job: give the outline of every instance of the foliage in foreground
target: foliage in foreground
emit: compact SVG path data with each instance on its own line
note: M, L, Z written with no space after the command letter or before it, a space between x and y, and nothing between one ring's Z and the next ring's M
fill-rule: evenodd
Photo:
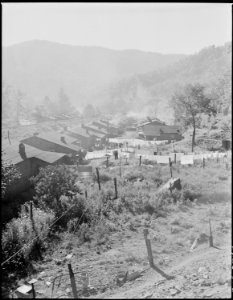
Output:
M10 187L14 184L18 182L21 177L21 174L17 167L11 164L10 164L3 162L2 161L1 172L1 191L2 199L5 200L9 191Z
M28 213L25 209L25 206L22 206L21 211L19 218L15 218L10 221L6 226L2 233L2 261L6 260L24 246L27 245L21 252L4 265L4 268L11 269L21 269L29 263L31 258L40 256L40 250L46 247L46 240L42 240L47 236L49 232L49 228L50 224L54 221L54 214L51 212L45 212L39 209L33 209L34 229ZM38 238L34 237L38 236Z

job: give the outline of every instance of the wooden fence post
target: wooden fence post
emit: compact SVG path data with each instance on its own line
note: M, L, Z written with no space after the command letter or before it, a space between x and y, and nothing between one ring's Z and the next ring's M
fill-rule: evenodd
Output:
M87 200L87 190L85 190L85 197Z
M205 158L203 156L203 168L205 168Z
M69 262L68 267L69 273L71 284L73 295L75 299L78 299L77 290L76 284L73 271L72 270L71 264Z
M209 242L209 246L212 247L213 247L213 239L211 225L211 221L209 218L209 225L210 231Z
M169 159L169 164L171 176L172 179L172 162L170 156Z
M118 197L117 184L117 180L115 177L114 179L115 193L115 199L119 198Z
M97 178L99 189L100 191L101 189L100 180L99 176L99 172L98 168L96 168Z
M120 158L120 178L122 176L121 163L121 155Z
M109 158L107 154L106 167L107 169L109 165L108 159L109 161Z
M11 145L10 134L9 129L8 131L8 140L10 145Z
M35 283L37 282L37 279L33 279L31 280L27 283L31 284L32 288L32 294L34 300L36 298L36 294L34 284Z
M31 204L33 204L31 200L30 202L30 219L32 223L33 221L33 205Z
M174 155L174 161L176 165L176 152Z
M140 154L139 161L139 166L141 166L141 160L142 156Z
M152 252L150 240L147 238L148 234L148 230L146 227L143 231L146 245L147 249L148 257L149 262L151 267L155 266L154 265Z

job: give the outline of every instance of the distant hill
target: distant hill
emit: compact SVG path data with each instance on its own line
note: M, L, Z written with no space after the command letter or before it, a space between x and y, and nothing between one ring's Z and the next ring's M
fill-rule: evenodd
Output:
M169 55L135 50L126 50L122 51L107 49L99 47L72 46L53 42L38 40L34 40L6 47L3 47L2 60L2 73L4 81L27 94L31 101L40 102L46 95L55 100L60 88L64 89L74 105L88 102L98 105L98 100L96 97L106 86L121 79L130 77L136 74L149 72L163 68L187 56L174 54Z
M218 95L217 99L220 111L231 112L231 61L232 43L227 43L223 46L218 47L212 46L208 47L193 55L191 55L171 65L159 70L145 74L139 74L130 78L121 80L116 84L110 86L102 92L102 99L105 99L102 107L114 112L136 112L147 115L153 113L165 121L171 121L173 113L170 104L172 95L176 90L181 89L185 84L198 82L206 86L208 91L215 91Z

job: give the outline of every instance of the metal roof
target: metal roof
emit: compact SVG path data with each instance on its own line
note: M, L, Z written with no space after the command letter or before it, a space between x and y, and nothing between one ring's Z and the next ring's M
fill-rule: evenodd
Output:
M83 126L85 127L89 130L92 130L93 128L93 131L96 131L102 134L107 134L107 130L103 129L100 129L96 126L92 124L88 124Z
M52 132L52 133L41 134L34 136L32 137L34 137L48 141L53 143L70 149L75 151L79 151L80 149L80 147L73 144L72 144L75 140L75 139L67 135L56 132ZM20 141L27 144L31 137L27 138ZM66 142L67 143L64 143L61 141L61 137L64 137Z
M87 130L81 127L71 127L73 128L68 128L67 131L68 132L75 134L77 134L84 137L89 137L89 136L86 131Z
M28 158L32 158L34 157L46 162L50 163L54 163L55 162L66 155L67 154L62 153L50 152L41 150L28 145L25 145L25 150L27 157ZM3 145L2 148L2 159L3 161L8 163L17 164L23 161L19 153L19 143L13 143L10 145Z
M144 121L138 125L139 127L142 126L147 125L151 125L149 124L153 125L153 122L157 122L162 125L165 125L165 122L162 121L156 118L157 119L153 119L150 121Z

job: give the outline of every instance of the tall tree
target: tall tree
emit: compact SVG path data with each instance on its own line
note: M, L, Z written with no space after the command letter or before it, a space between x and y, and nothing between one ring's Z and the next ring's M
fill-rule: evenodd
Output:
M68 113L72 111L72 109L68 95L66 94L63 88L61 88L59 92L59 99L58 106L59 104L60 113Z
M89 117L94 117L96 113L95 109L92 104L87 104L84 109L83 112L83 116L88 118Z
M176 94L172 98L172 102L174 110L176 122L182 124L186 128L191 125L193 129L192 140L192 153L194 148L195 142L196 128L200 123L202 114L213 115L217 113L216 109L212 102L213 99L208 96L204 94L205 87L199 84L189 84L184 87L183 92L174 93Z

